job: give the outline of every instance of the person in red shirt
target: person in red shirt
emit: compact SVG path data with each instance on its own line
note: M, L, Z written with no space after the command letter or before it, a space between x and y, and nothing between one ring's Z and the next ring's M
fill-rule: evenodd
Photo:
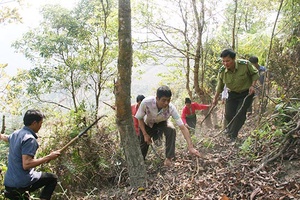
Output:
M138 119L137 119L134 117L140 105L140 104L145 97L144 95L138 95L136 98L136 104L132 105L131 104L131 109L133 118L134 126L136 133L137 136L139 136L139 128Z
M185 98L185 105L182 111L181 117L183 122L187 128L192 129L191 133L192 132L194 132L196 125L197 118L195 112L197 110L204 110L209 108L210 106L211 105L199 104L195 102L192 102L190 98Z

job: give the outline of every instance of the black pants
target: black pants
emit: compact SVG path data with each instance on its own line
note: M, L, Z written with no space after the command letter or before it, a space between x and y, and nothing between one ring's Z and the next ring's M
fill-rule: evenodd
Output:
M45 199L50 200L55 188L57 184L57 177L55 174L51 173L42 172L42 174L39 180L30 186L25 188L13 188L5 186L5 197L11 200L28 200L30 199L30 195L29 193L43 187L40 197L41 199Z
M196 126L196 119L197 121L196 115L194 115L190 117L186 117L186 121L189 127L193 128L194 130Z
M241 93L231 92L227 93L229 94L227 101L226 99L225 112L225 118L227 123L231 123L228 127L228 132L232 138L236 138L238 135L239 130L240 130L244 123L246 119L246 116L247 110L252 103L254 94L248 96L246 99L244 98L248 95L249 91L248 90ZM243 107L241 108L242 105L244 100L245 99L245 101ZM235 117L235 118L232 123L231 120ZM237 113L241 107L240 111L237 115Z
M164 133L166 141L165 146L166 159L167 158L171 158L175 157L175 146L176 134L176 130L172 123L168 121L162 121L164 122L156 123L154 124L152 128L146 125L145 126L146 131L149 136L154 140L158 139L158 138L162 137L162 133ZM143 157L145 158L147 154L149 147L149 145L144 141L144 137L142 132L140 130L140 145Z

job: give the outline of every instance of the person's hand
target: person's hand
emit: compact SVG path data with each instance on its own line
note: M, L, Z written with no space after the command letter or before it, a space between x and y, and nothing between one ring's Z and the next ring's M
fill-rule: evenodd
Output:
M222 100L222 104L225 104L226 99L224 97Z
M144 140L149 146L152 142L152 141L151 137L147 134L145 134L144 136Z
M195 156L203 158L203 156L199 151L192 147L193 148L189 148L189 153Z
M254 94L255 93L255 89L254 86L251 86L249 89L249 94Z
M185 124L185 126L187 129L192 128L187 124Z
M55 159L60 156L61 152L58 150L54 151L49 154L50 161L51 160Z

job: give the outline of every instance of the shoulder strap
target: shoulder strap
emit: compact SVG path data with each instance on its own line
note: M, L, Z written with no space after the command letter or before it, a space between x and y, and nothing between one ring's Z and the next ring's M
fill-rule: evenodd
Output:
M243 64L248 65L249 61L247 60L242 59L238 59L237 61L239 64Z
M249 65L250 61L242 59L240 59L236 61L238 62L238 63L243 65L247 65L246 66L248 70L248 75L251 75L249 68Z

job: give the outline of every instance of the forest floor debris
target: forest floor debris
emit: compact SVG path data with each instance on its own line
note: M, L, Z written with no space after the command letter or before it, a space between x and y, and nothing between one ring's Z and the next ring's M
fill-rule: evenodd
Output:
M213 138L221 129L216 129L202 128L199 133L193 136L193 141L200 141L196 146L199 151L205 155L205 159L196 158L190 155L186 152L184 139L178 135L176 150L177 157L173 166L168 168L163 166L163 161L156 156L153 152L149 151L146 163L149 178L147 187L142 190L131 190L125 182L117 187L104 189L101 192L99 199L145 199L149 199L165 200L169 199L218 200L255 200L272 200L276 199L285 200L293 200L300 199L300 141L298 137L289 149L289 155L284 155L263 167L259 171L255 171L262 161L262 158L254 159L250 159L241 153L241 146L255 125L256 122L254 117L249 117L239 135L239 139L234 143L227 139L224 133L215 138ZM161 157L164 157L164 144L160 147L154 147ZM263 149L261 154L266 154Z

